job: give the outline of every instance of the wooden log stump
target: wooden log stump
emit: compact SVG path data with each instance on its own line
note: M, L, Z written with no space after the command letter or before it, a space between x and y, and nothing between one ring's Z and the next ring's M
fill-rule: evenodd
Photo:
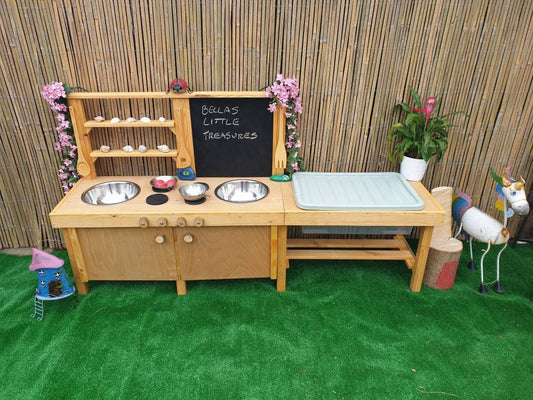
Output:
M452 222L451 208L453 188L449 187L439 187L432 190L432 194L446 212L445 220L441 226L435 227L430 245L430 249L426 268L423 281L424 285L437 289L444 290L453 288L457 268L463 247L462 242L456 239L451 236Z
M458 265L462 250L462 242L459 250L451 251L451 248L445 249L430 248L428 259L423 281L424 285L433 288L443 290L451 289L453 286ZM458 246L452 246L452 248L458 248Z

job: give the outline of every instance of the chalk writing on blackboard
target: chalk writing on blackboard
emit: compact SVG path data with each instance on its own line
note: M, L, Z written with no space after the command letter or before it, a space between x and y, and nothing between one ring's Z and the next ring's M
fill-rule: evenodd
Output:
M239 105L231 106L208 106L204 104L201 109L202 115L203 116L202 123L205 129L202 133L205 141L210 140L255 140L258 136L256 131L239 131L238 127L240 127L240 119L239 115L240 109Z
M191 117L196 170L198 176L267 176L271 175L273 115L268 111L268 99L254 98L203 98L190 100Z

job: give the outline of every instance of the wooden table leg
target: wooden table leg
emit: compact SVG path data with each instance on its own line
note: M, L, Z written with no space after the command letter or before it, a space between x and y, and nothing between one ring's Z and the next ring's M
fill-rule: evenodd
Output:
M420 292L426 266L427 260L429 253L430 244L433 231L433 226L426 226L421 228L415 263L414 267L412 270L412 276L411 280L410 285L411 290L415 292Z
M88 293L89 289L87 271L76 229L72 228L63 229L63 233L71 266L75 281L77 290L79 294L84 295Z
M186 287L186 282L182 280L177 280L176 282L177 294L180 295L186 295L187 292Z
M278 241L277 264L277 292L284 292L286 289L286 272L287 262L286 258L287 244L287 226L278 226Z

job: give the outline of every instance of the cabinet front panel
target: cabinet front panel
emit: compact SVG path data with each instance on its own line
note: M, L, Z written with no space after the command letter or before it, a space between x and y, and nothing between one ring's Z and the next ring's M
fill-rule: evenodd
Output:
M270 277L270 227L203 227L199 228L177 228L177 235L181 273L181 279L186 280L253 278L259 278Z
M176 258L174 250L173 228L97 228L93 229L77 229L89 280L177 280Z

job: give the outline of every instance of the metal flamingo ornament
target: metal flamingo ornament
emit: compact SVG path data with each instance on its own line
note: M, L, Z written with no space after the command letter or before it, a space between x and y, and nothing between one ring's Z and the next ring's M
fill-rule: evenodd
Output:
M515 213L521 216L529 214L529 206L524 188L525 181L522 177L520 182L511 177L510 169L508 166L501 178L491 169L491 175L498 184L496 188L498 195L496 206L503 214L503 224L477 208L472 206L472 199L466 194L456 188L456 195L453 200L452 207L453 218L459 227L458 235L464 230L467 241L469 239L470 258L469 269L476 269L473 257L472 240L475 239L488 244L481 258L481 283L478 291L483 294L489 294L484 282L484 269L483 262L492 245L505 244L497 256L497 270L494 290L499 294L505 293L500 281L500 256L507 246L510 235L507 225L508 219ZM506 207L508 202L511 208Z

